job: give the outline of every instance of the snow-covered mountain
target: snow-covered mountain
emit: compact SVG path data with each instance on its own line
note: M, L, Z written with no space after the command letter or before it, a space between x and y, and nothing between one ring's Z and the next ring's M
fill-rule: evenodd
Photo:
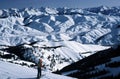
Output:
M116 7L111 7L103 6L99 6L101 7L88 8L84 9L86 10L94 13L101 13L105 15L109 15L112 16L110 15L115 16L120 16L120 6Z
M63 40L71 41L69 40L80 42L78 43L91 44L111 45L115 45L120 43L120 36L119 38L120 33L119 32L120 28L118 27L120 24L120 15L119 17L120 11L120 7L111 7L101 6L101 7L85 9L81 9L77 8L78 9L66 8L37 8L39 9L33 8L15 9L16 8L6 9L0 10L0 42L1 40L0 44L3 45L17 45L23 43L27 43L37 41L65 41Z

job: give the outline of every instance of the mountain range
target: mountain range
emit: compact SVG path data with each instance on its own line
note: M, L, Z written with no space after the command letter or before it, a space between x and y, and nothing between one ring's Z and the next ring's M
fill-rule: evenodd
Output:
M0 10L0 41L2 42L1 45L17 45L25 43L28 43L36 41L42 41L40 42L51 41L75 41L84 44L91 44L110 45L116 45L120 43L120 39L119 41L120 35L119 31L120 29L119 27L120 23L120 16L119 18L120 11L120 7L113 7L99 6L101 7L93 8L82 9L76 8L48 8L50 7L44 8L33 8L15 9L16 8L6 9Z

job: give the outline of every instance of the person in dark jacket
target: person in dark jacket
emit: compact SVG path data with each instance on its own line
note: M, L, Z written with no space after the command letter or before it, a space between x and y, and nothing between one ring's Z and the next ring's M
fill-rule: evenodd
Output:
M41 71L42 63L42 59L39 59L38 66L37 71L38 69L37 78L38 79L41 77Z

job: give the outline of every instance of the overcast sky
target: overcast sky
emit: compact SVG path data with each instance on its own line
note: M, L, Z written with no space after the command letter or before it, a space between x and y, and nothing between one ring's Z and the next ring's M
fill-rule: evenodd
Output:
M95 7L103 5L108 6L120 6L120 0L0 0L0 9L9 8L21 8L30 7L34 7L38 8L41 7L63 7L78 8L82 8Z

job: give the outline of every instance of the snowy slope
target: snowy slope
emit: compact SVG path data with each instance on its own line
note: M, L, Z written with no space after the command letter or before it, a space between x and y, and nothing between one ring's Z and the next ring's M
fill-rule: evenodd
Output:
M0 79L36 79L37 71L37 69L30 68L23 66L13 64L6 62L0 61ZM75 79L73 78L72 78L64 76L53 74L49 72L43 71L42 70L42 75L43 75L41 79Z
M46 60L47 63L49 63L48 68L51 64L54 65L50 68L52 68L52 71L59 70L64 67L67 66L67 65L77 61L83 58L95 53L97 51L108 49L110 47L105 46L95 45L85 45L78 43L74 41L63 41L59 42L39 42L33 45L33 46L48 47L54 47L61 46L57 48L46 49L42 49L39 53L38 51L39 54L42 52L43 59ZM52 62L52 58L53 60L56 62ZM38 50L33 50L36 51Z
M115 47L105 50L98 52L94 54L79 61L68 66L64 68L59 72L57 72L65 75L68 75L76 78L85 79L119 79L120 77L120 51L119 53L120 49L120 46L116 46L118 47Z
M98 51L107 49L110 47L106 46L94 45L88 44L90 45L84 44L85 45L76 42L74 41L63 41L59 42L37 42L31 45L32 44L25 44L17 46L12 47L12 50L10 50L11 48L10 46L9 48L5 50L9 52L7 53L13 53L15 54L22 59L29 61L35 62L35 60L33 60L27 56L34 52L35 53L41 58L42 58L43 62L43 64L47 70L54 71L59 70L68 65L74 62L76 62L83 58L84 58L97 52ZM18 55L20 55L20 53L27 53L23 56L22 54L22 57ZM13 61L11 61L15 63L16 61L17 60ZM21 50L24 48L25 48L25 50Z

